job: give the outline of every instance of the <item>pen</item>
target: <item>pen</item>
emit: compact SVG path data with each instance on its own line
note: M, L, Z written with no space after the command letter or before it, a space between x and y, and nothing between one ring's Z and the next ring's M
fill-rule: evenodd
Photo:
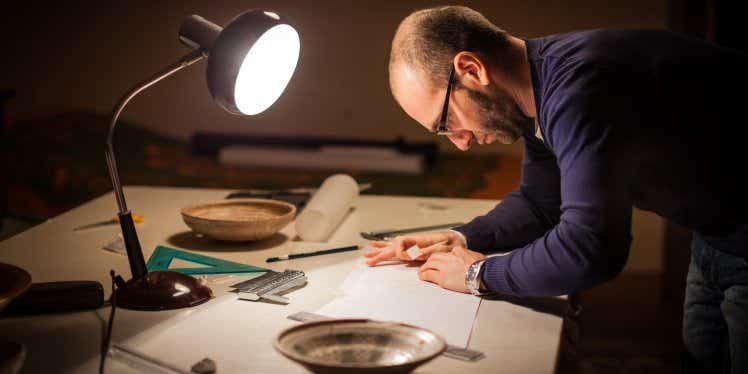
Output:
M118 223L120 217L116 216L111 219L92 223L80 226L74 228L73 231L85 230L86 229ZM144 221L144 218L141 216L136 214L132 214L132 218L135 223L140 223Z
M335 253L354 250L358 249L359 247L357 244L352 246L342 247L330 249L311 252L302 253L290 254L274 257L267 258L265 262L275 262L283 260L287 260L297 258Z

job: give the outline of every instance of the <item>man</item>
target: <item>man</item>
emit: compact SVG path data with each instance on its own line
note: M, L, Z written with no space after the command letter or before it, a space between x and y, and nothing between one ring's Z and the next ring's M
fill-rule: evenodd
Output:
M525 149L521 185L491 211L452 231L405 236L389 242L373 242L375 249L366 254L369 266L388 259L412 260L404 250L415 244L422 248L420 278L454 291L534 296L567 294L594 286L615 277L625 265L631 240L631 210L634 205L694 230L683 331L686 348L705 369L720 371L724 352L729 352L732 373L748 373L748 186L740 174L745 174L747 157L743 147L747 132L742 110L748 79L748 56L732 50L665 31L594 30L532 39L514 38L471 9L463 7L441 7L414 12L401 23L393 40L389 68L391 93L405 112L429 131L448 137L460 150L468 150L473 144L512 143L523 138Z

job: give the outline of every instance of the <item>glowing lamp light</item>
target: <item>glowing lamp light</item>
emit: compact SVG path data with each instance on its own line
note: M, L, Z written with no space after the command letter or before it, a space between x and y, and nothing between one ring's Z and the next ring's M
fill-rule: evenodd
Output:
M275 26L263 34L249 51L242 64L235 83L234 93L237 109L247 115L254 115L260 113L272 105L283 92L291 78L295 69L299 54L300 44L298 34L291 26L283 24Z

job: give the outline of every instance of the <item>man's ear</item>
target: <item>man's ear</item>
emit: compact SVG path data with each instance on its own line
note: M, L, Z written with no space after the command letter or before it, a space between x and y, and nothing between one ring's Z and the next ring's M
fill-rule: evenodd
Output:
M454 56L453 62L455 69L456 78L464 85L476 88L479 86L484 86L489 85L491 81L490 76L485 63L479 56L471 52L463 51Z

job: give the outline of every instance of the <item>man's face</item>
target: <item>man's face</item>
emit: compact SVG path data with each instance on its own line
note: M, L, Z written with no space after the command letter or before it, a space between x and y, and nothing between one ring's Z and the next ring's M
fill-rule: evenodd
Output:
M447 127L451 134L447 135L456 147L464 151L469 149L472 143L490 144L497 140L502 144L509 144L516 142L531 120L521 110L508 93L498 87L489 86L483 92L467 87L461 83L457 74L451 94L447 122ZM447 82L441 87L432 87L420 72L402 64L393 68L390 78L391 87L394 97L408 115L430 131L435 130L439 122L446 92Z

